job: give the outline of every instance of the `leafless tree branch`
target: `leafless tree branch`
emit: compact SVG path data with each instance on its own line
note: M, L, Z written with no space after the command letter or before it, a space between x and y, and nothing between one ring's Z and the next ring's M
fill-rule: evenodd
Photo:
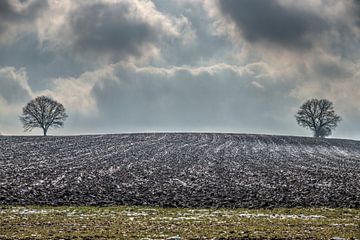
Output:
M326 99L312 99L305 102L300 108L300 109L295 116L296 120L299 125L309 129L314 132L314 137L324 137L328 136L332 134L332 130L336 128L338 124L341 120L341 117L336 114L335 113L334 107L332 102Z
M65 109L63 105L54 100L49 97L43 96L39 96L29 102L23 109L23 114L19 117L22 123L23 123L24 131L30 131L34 128L42 128L44 136L46 136L47 132L50 127L56 128L63 127L65 119L69 116L65 113Z

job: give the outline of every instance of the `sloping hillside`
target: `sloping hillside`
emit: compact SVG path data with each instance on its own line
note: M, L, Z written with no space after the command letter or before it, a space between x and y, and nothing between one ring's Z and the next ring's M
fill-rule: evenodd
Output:
M171 133L164 134L149 134L103 135L59 137L0 137L0 204L135 204L169 206L214 207L294 207L299 206L360 207L360 142L347 140L324 139L278 136L227 134Z

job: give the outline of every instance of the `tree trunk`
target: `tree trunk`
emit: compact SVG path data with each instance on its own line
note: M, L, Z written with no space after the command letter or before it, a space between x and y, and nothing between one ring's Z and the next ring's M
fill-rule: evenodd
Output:
M314 137L317 138L325 138L326 136L322 130L323 129L319 129L315 131L314 132Z
M45 128L43 128L43 136L47 136L47 129Z
M317 127L315 127L314 134L315 139L316 138L320 138L321 136L321 128Z

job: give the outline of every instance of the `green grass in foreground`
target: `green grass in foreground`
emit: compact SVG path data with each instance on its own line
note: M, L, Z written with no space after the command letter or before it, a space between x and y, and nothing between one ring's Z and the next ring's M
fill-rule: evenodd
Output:
M85 207L67 206L55 207L33 206L0 206L0 239L70 239L74 238L87 239L164 239L174 236L179 236L183 239L215 239L222 238L226 239L247 238L265 238L330 239L335 236L349 239L360 239L360 209L330 209L326 208L308 209L284 209L262 210L236 209L194 209L139 207L122 206L106 207Z

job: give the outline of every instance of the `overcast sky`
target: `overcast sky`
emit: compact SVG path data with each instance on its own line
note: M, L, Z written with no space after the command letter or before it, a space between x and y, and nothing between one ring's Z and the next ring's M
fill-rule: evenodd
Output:
M311 136L310 132L297 125L294 116L300 105L309 98L326 98L334 102L335 110L344 119L331 137L360 139L360 2L350 0L153 0L0 0L0 133L7 134L41 134L38 130L28 133L24 133L18 117L27 102L38 95L50 96L64 104L69 116L63 129L50 130L49 134L73 134L175 131L187 131L256 133Z

